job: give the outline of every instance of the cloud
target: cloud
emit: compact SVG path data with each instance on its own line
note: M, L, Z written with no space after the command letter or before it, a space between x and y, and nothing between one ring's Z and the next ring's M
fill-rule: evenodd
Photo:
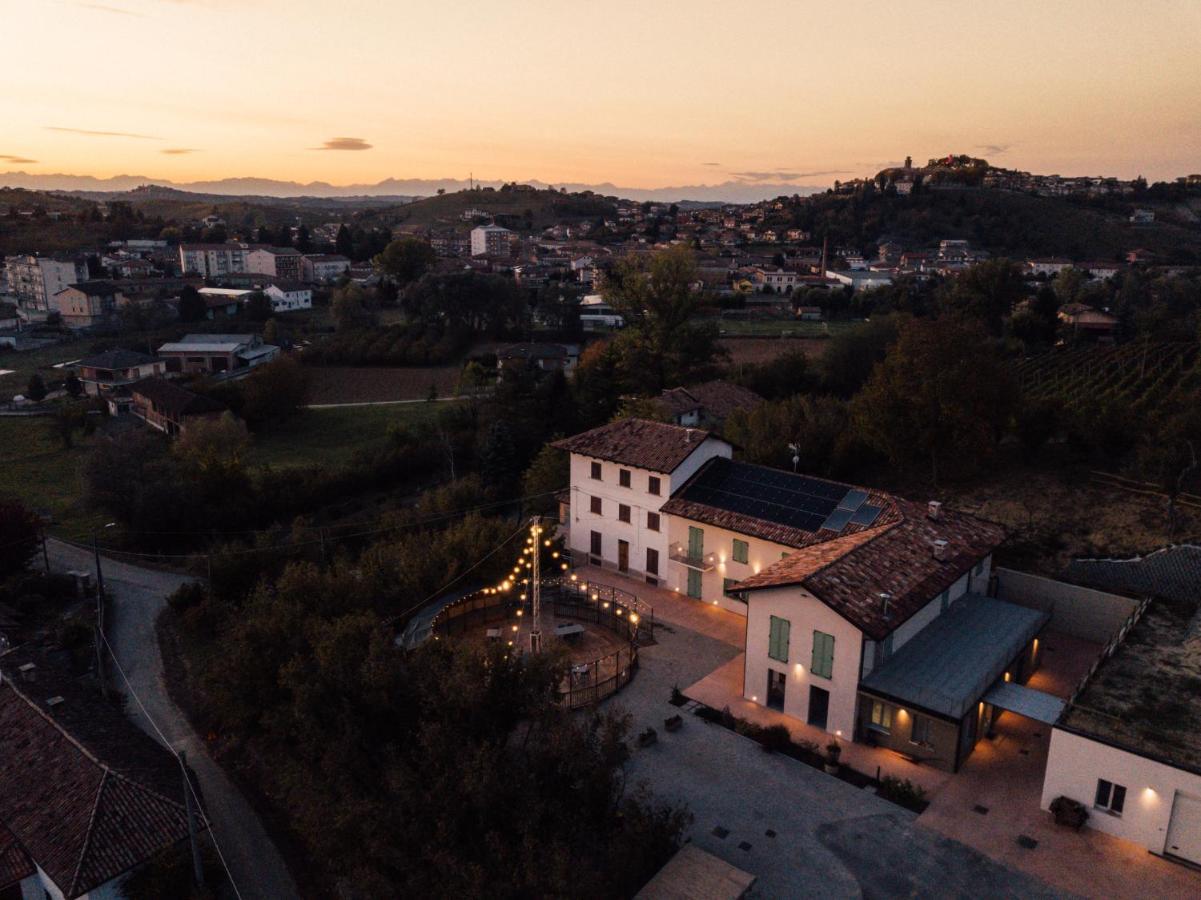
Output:
M722 164L718 162L706 162L701 164L704 166L711 167L720 167Z
M324 142L323 146L319 147L309 148L316 150L359 151L372 149L372 145L361 138L353 137L336 137Z
M0 161L2 161L13 164L32 164L37 163L37 160L31 159L16 155L4 154L0 154Z
M747 171L730 173L737 179L753 182L772 181L794 181L805 178L817 177L842 174L848 174L848 170L813 171L797 172L782 170L773 170L769 171Z
M96 11L133 17L145 18L144 14L132 10L96 3L77 2L72 5L80 8L89 9Z
M119 137L148 140L164 140L160 137L137 133L95 130L56 126L45 126L46 130L87 136L110 137Z
M165 148L159 152L166 155L183 155L200 152L197 148Z
M1014 145L1010 144L983 144L976 145L975 149L979 150L990 156L1000 156L1007 152Z

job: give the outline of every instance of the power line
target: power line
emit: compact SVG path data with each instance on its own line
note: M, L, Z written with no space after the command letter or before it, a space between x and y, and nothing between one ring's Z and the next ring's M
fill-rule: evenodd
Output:
M149 712L129 680L103 630L99 632L102 641L113 661L126 686L129 695L133 697L137 705L167 750L175 756L183 771L184 781L207 828L215 850L236 896L241 900L242 896L219 844L214 827L197 794L181 758Z

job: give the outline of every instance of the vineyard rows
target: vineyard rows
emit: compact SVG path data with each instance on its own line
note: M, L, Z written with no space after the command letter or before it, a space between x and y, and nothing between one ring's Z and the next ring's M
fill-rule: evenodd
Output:
M1025 396L1042 399L1059 399L1069 408L1092 406L1115 400L1128 402L1134 411L1147 413L1173 403L1187 394L1197 395L1201 390L1201 352L1195 343L1137 343L1106 347L1095 346L1048 353L1022 361L1016 369Z

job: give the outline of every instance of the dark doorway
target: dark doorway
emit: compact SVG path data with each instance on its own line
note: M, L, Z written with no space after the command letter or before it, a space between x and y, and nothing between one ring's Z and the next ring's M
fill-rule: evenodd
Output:
M811 725L826 730L828 719L829 691L812 685L810 689L807 723Z
M624 573L629 571L629 542L622 540L618 540L618 567L619 571Z
M784 673L769 669L768 674L767 697L767 706L782 712L784 708L786 681Z

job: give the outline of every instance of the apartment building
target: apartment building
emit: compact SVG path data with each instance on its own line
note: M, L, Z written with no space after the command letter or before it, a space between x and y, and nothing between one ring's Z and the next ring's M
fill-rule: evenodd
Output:
M180 264L183 274L197 274L207 278L214 278L232 273L247 271L247 251L241 245L234 243L216 244L184 243L179 246Z
M68 286L88 280L88 268L83 258L66 258L29 255L20 255L9 258L6 262L6 274L9 292L18 298L19 303L29 309L48 312L53 310L53 297Z
M344 275L349 273L351 261L344 256L333 254L305 254L301 260L302 276L303 280L312 283L324 284L336 281Z
M303 275L302 267L303 255L293 248L261 247L249 251L246 255L246 271L289 281L300 281Z
M507 257L511 255L515 234L508 229L494 225L487 225L474 228L470 234L471 256L496 256Z

